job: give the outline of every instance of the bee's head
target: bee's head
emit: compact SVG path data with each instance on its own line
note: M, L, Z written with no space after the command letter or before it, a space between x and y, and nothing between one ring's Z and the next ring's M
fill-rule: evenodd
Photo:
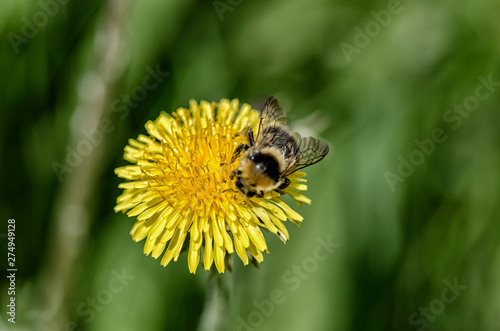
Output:
M235 183L238 190L244 195L248 197L252 197L256 195L257 195L256 185L255 183L251 183L249 177L240 174L236 176L236 181ZM262 194L258 194L263 196L263 191Z
M254 154L249 153L241 158L238 168L234 173L236 180L235 184L238 190L244 195L248 197L254 197L252 196L262 197L264 193L272 190L275 188L279 175L277 161L270 155L260 153Z
M234 172L236 177L235 183L237 190L243 195L250 198L255 196L260 197L264 196L264 192L257 184L255 176L248 176L240 170Z

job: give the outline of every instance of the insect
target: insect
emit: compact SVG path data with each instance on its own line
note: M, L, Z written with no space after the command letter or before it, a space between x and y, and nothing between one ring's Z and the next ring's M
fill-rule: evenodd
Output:
M251 126L244 133L248 138L248 143L239 145L232 154L231 164L241 155L237 169L232 172L230 178L236 178L236 187L240 192L248 197L262 197L267 192L284 189L289 185L290 181L287 177L298 170L316 163L323 159L329 153L329 146L323 141L310 137L302 138L297 132L293 132L286 124L286 116L277 99L271 96L266 102L262 110L257 134L255 138Z

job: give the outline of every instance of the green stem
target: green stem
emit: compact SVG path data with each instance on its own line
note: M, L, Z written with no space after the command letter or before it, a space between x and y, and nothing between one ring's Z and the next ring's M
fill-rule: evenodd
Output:
M220 331L229 330L230 303L230 295L232 288L231 283L232 277L231 273L223 274L219 274L215 268L212 268L212 272L208 280L206 297L202 314L200 320L198 331Z
M33 310L37 312L33 322L33 329L45 331L63 330L71 318L75 309L72 305L82 254L86 252L88 237L92 223L93 207L100 188L99 181L104 165L107 137L88 155L82 158L81 163L73 168L70 174L60 173L65 176L54 203L54 215L51 221L51 236L47 242L49 246L43 268L36 283L37 301L33 301ZM73 110L74 114L90 114L95 120L92 126L85 121L76 121L70 136L70 145L75 146L84 140L82 131L95 132L98 128L97 124L111 116L112 100L116 97L113 92L128 62L123 59L128 49L126 33L129 22L128 0L111 0L106 2L100 24L96 24L96 38L101 42L96 44L94 51L85 63L89 63L88 69L81 74L81 81L87 81L90 76L101 84L90 84L84 97L79 98ZM92 95L91 102L88 96Z

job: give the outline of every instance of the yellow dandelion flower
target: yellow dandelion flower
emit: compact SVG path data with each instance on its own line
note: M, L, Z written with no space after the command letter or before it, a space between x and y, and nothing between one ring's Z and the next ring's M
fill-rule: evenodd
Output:
M158 258L163 254L161 264L165 266L172 260L177 261L181 252L187 248L188 267L191 273L195 273L201 257L206 270L210 269L214 261L217 269L222 274L225 269L225 255L236 252L246 266L250 255L259 263L263 260L263 252L269 253L262 231L264 227L285 242L290 238L284 223L288 219L298 226L303 218L283 201L281 194L275 191L267 193L261 198L244 196L236 191L234 182L229 176L239 162L230 163L235 148L246 140L244 135L238 134L248 126L257 129L260 113L244 103L240 109L238 99L230 101L224 98L218 103L198 102L191 100L189 109L179 108L170 115L164 112L154 121L148 121L145 126L149 136L141 134L136 140L131 139L125 148L124 159L134 164L115 169L116 174L127 181L118 185L124 191L117 199L116 211L127 212L128 217L138 217L130 233L134 241L146 240L143 253ZM289 176L290 185L280 192L289 194L300 206L311 201L300 193L307 189L303 172L298 171Z

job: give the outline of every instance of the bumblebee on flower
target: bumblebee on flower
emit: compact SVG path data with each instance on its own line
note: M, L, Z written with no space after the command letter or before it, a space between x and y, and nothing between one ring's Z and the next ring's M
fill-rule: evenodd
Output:
M310 200L301 193L307 189L303 173L298 170L321 160L328 152L328 144L313 138L302 138L287 127L285 115L275 98L269 98L261 114L245 103L240 109L238 99L230 101L223 98L219 103L203 101L199 104L192 100L189 109L181 108L169 115L163 111L155 121L148 121L145 126L150 136L140 135L137 140L131 139L125 149L124 159L134 164L115 169L115 173L128 181L118 185L125 191L118 197L115 211L128 211L128 216L138 218L130 233L135 241L146 239L143 253L158 258L164 252L161 262L165 267L171 260L177 261L184 245L188 246L188 266L191 273L195 273L201 257L205 269L209 270L214 262L219 273L225 272L225 255L236 252L246 266L250 256L260 263L263 259L262 252L269 252L261 229L265 228L275 234L285 243L290 237L283 222L289 220L298 226L303 218L285 203L281 196L288 193L300 206L304 203L310 204Z

